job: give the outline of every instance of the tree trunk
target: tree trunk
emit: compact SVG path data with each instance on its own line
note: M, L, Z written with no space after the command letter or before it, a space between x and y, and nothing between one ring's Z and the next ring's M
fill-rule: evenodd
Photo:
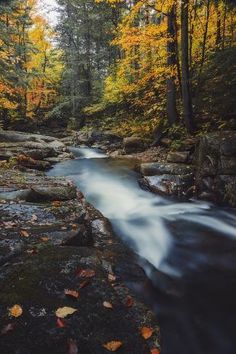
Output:
M182 59L182 86L183 108L183 113L184 117L185 125L189 133L194 133L195 127L193 117L192 103L190 85L189 62L189 46L188 23L188 10L189 0L183 0L181 3L181 47L182 51L181 55Z
M216 41L215 43L217 47L218 47L221 42L221 15L219 7L219 3L217 0L216 5L217 20L216 27Z
M167 33L168 37L167 46L167 65L171 72L167 79L167 113L168 121L170 125L177 123L178 119L178 115L176 105L176 83L175 85L176 78L175 74L172 73L175 68L177 63L176 52L176 46L175 15L176 17L175 5L173 5L170 10L167 17Z

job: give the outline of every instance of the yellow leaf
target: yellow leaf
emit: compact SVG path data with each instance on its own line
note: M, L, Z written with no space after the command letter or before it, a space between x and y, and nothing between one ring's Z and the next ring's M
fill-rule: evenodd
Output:
M9 310L9 315L15 317L16 317L16 318L21 316L23 312L23 310L21 306L16 304L17 305L15 305L11 308Z
M55 313L58 318L64 318L68 316L69 315L71 315L78 311L77 309L69 307L61 307L63 308L58 308Z

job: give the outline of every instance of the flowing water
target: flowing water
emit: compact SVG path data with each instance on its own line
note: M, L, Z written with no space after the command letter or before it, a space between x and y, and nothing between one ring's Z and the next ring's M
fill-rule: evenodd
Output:
M235 304L236 300L236 212L229 209L217 208L205 202L191 202L183 203L175 202L142 190L138 184L138 174L132 170L132 163L126 160L111 159L101 152L88 148L72 148L73 153L78 158L57 164L48 174L56 176L67 176L74 181L90 202L110 220L116 233L141 257L143 267L150 281L144 284L128 284L151 306L157 315L160 323L162 339L162 354L236 354L235 322L236 318Z

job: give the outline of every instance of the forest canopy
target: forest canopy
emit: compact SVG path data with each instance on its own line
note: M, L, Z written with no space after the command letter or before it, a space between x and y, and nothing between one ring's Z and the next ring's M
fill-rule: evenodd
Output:
M121 0L57 0L59 13L57 25L52 28L41 12L36 0L14 0L0 2L0 114L1 124L6 127L12 124L44 124L52 121L56 124L73 128L82 128L87 125L104 126L125 135L127 131L137 135L149 135L161 128L185 130L190 133L201 130L206 130L231 126L235 117L236 72L235 67L236 58L235 43L236 8L234 1L224 0L184 0L180 2L173 0L158 1L150 0L125 1Z

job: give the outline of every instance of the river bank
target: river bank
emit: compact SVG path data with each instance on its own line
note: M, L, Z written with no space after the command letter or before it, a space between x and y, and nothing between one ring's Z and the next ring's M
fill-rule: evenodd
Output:
M75 145L81 144L100 148L107 152L109 156L114 158L129 159L136 161L136 168L142 175L140 182L141 187L159 195L176 198L183 201L189 200L191 198L208 201L221 206L232 207L236 206L236 131L225 131L213 132L200 137L191 137L187 138L181 142L180 146L173 148L171 139L161 137L155 146L150 146L150 142L138 137L128 137L123 139L109 132L101 132L92 130L85 133L74 132L70 138L65 138L63 142L73 141Z
M62 141L51 137L10 132L0 132L1 144L0 148L1 162L0 172L1 178L0 194L1 234L0 243L1 285L0 304L1 327L0 344L1 353L71 353L104 353L117 347L120 353L158 353L160 340L158 323L156 317L148 307L134 295L125 284L129 282L144 284L148 281L139 263L138 259L115 235L107 219L90 204L86 200L83 195L69 179L45 176L45 172L56 163L73 157ZM74 313L65 317L55 312L61 308L67 311L73 309Z

